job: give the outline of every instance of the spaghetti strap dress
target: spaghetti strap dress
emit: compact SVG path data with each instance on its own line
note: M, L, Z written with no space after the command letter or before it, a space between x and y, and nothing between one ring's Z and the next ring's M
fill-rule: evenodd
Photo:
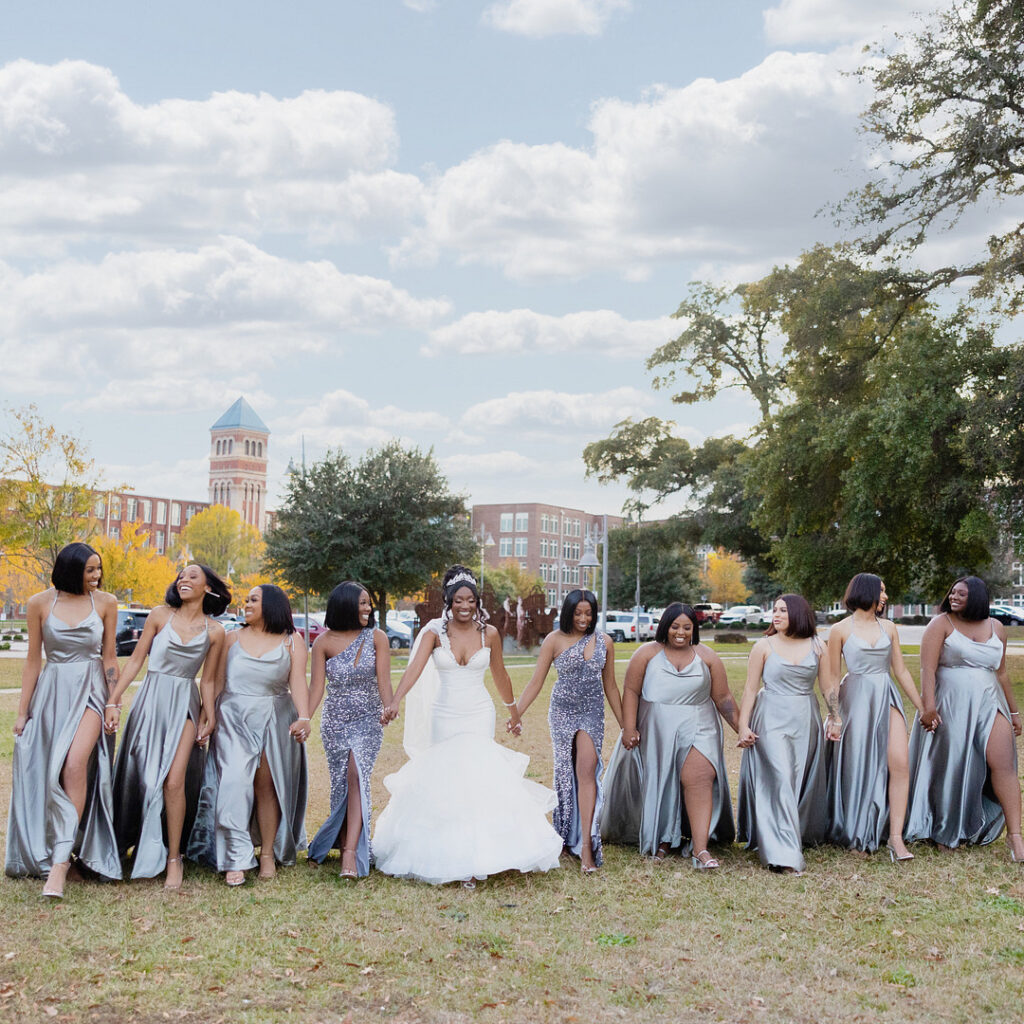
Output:
M848 670L840 684L839 703L843 726L840 741L826 744L828 819L828 841L849 849L874 852L887 840L889 831L888 774L888 749L891 710L895 709L906 721L900 694L891 677L892 644L889 635L880 627L880 638L871 646L852 632L843 643L843 655Z
M133 702L114 766L114 818L119 850L122 856L131 850L131 879L156 877L166 869L167 850L163 787L179 746L186 721L190 721L198 728L201 706L199 691L195 681L209 650L209 626L187 642L180 639L173 628L173 616L152 640L146 676ZM204 748L194 745L187 765L185 786L186 814L182 834L182 847L187 846L197 806L205 758Z
M813 647L798 664L791 663L771 649L764 663L763 684L751 716L750 729L759 736L755 743L742 751L738 798L738 833L749 849L756 850L763 866L804 870L803 846L820 844L825 838L827 823L823 724L814 688L820 653Z
M371 776L382 742L381 716L383 709L377 684L376 657L372 626L362 630L347 648L326 661L326 692L321 718L321 736L328 765L331 788L329 817L311 841L308 853L309 860L322 863L332 849L342 849L342 834L347 811L350 753L354 759L359 780L362 824L356 851L357 875L368 875L372 859L370 839L371 805Z
M12 788L6 842L5 873L13 877L45 877L54 863L63 863L75 854L81 863L104 879L121 879L121 868L114 831L111 788L113 740L102 733L90 758L86 801L81 820L59 780L77 729L86 713L94 712L102 723L107 692L102 663L103 622L93 603L91 611L80 623L71 627L55 615L53 605L42 625L42 643L46 661L39 675L30 705L28 721L21 735L15 738L12 771Z
M1003 659L1003 645L995 631L985 642L975 641L954 628L944 641L936 671L935 702L942 724L931 734L915 719L910 742L910 795L906 833L907 841L928 839L948 847L991 843L1001 834L1005 823L1002 809L990 785L986 748L997 714L1012 722L1010 710L996 672Z
M214 867L219 871L245 870L258 866L254 846L260 843L262 852L269 853L271 837L261 837L256 820L253 781L262 756L266 756L281 814L276 836L272 838L274 857L279 864L294 865L297 853L307 848L304 822L307 799L307 768L305 747L293 739L288 730L298 716L289 689L292 638L260 657L248 654L238 640L228 649L225 687L217 701L217 725L210 742L197 814L186 856Z
M577 858L581 855L583 843L574 758L576 735L581 731L589 735L597 754L595 778L596 798L590 841L595 862L599 867L603 861L599 821L603 798L600 780L603 767L601 757L604 729L605 696L603 686L603 672L606 660L606 647L603 633L583 636L553 660L558 675L551 696L548 719L553 751L553 781L558 803L552 814L553 827L562 838L564 844ZM590 658L585 657L586 645L592 638L595 642Z

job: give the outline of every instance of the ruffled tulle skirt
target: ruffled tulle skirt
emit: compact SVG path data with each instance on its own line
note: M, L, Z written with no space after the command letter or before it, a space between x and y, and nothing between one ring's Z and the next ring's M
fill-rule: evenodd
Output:
M503 747L488 738L466 732L429 747L383 781L392 797L376 824L373 842L376 867L385 874L437 884L472 878L480 879L505 871L546 871L557 866L564 842L545 816L558 805L554 791L523 778L530 759L524 754Z

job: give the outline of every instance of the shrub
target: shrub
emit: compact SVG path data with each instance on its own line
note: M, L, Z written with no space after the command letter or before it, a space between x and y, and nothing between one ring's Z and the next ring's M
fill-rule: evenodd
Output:
M724 632L720 635L716 636L716 642L720 643L735 644L747 644L748 638L744 633L734 632Z

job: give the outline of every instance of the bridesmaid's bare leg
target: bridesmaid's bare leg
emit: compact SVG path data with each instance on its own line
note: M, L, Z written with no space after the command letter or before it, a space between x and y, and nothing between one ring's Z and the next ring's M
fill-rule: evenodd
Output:
M264 752L261 758L254 777L254 788L256 817L261 839L260 865L259 878L270 879L276 875L276 867L274 855L274 842L281 818L281 813L269 765Z
M907 730L903 718L895 709L890 707L888 750L889 845L897 857L904 857L909 853L903 840L903 835L909 792L909 767Z
M694 855L707 851L713 806L713 786L716 776L716 770L704 755L692 747L683 764L680 775L685 806L690 825Z
M1024 860L1024 842L1021 837L1021 789L1014 761L1015 740L1011 725L1002 714L997 714L986 746L986 758L989 769L992 788L1005 816L1009 844L1017 861Z
M574 739L574 761L581 828L581 865L583 869L596 868L591 839L597 796L596 774L598 757L593 741L587 732L581 730L576 732Z
M164 805L167 831L168 855L166 870L166 886L172 889L180 887L182 879L182 869L180 847L186 811L185 784L188 764L195 744L196 728L191 719L187 719L183 728L179 744L163 787Z
M345 829L341 862L341 873L347 877L354 877L357 872L357 860L356 853L362 826L362 814L360 780L354 757L354 752L350 751L346 774L347 778L347 801Z

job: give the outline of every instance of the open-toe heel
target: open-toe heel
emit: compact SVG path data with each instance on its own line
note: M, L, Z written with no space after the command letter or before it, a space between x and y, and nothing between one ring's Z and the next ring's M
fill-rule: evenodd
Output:
M225 873L225 881L227 886L231 887L235 887L243 885L245 881L245 875L244 871L236 870L232 870Z
M172 892L180 891L182 885L183 877L182 858L180 857L168 858L165 870L165 879L164 890ZM171 865L177 865L177 877L176 881L171 879Z
M697 853L692 856L692 864L695 869L700 870L713 870L718 869L720 865L718 860L710 855L709 851L705 849Z
M1010 860L1014 863L1024 863L1024 855L1019 857L1015 854L1012 840L1015 839L1021 840L1021 833L1007 835L1007 843L1009 848Z
M344 849L342 852L342 868L339 874L340 878L355 880L358 876L358 868L355 849Z
M52 865L42 892L42 896L53 899L62 899L64 895L64 889L70 863L66 861Z
M273 880L276 876L276 862L273 854L261 855L259 859L260 866L258 876L259 880ZM269 863L269 869L265 866Z

